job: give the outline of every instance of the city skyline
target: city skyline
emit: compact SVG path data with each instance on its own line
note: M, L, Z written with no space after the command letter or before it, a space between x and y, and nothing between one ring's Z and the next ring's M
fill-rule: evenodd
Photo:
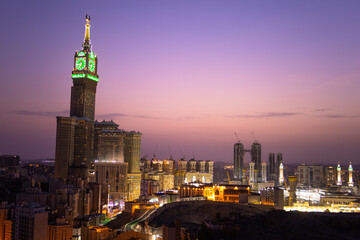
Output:
M74 51L80 50L84 32L83 19L88 12L92 18L91 40L99 59L99 83L97 92L95 116L97 120L112 119L123 129L142 131L143 156L153 157L154 152L162 159L170 156L232 162L236 131L243 144L249 146L256 138L262 145L262 161L267 161L267 152L283 152L285 163L306 162L332 163L347 162L359 163L360 109L360 69L360 28L359 3L350 0L346 5L335 0L325 3L288 3L280 0L273 4L262 1L255 3L240 3L233 1L221 4L214 1L178 2L154 1L150 3L124 1L110 5L92 4L86 7L80 3L19 3L7 2L1 13L1 26L5 31L0 60L4 68L1 92L1 113L2 117L0 145L0 154L18 154L23 159L55 157L55 143L56 115L69 115L72 60ZM245 162L251 158L246 155Z

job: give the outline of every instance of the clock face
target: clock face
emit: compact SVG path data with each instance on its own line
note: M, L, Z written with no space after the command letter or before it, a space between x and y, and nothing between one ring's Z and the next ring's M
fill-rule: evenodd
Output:
M94 72L95 68L95 61L93 60L89 60L89 70L92 72Z
M85 58L78 58L76 61L76 67L78 70L82 70L84 69L86 65L86 61Z

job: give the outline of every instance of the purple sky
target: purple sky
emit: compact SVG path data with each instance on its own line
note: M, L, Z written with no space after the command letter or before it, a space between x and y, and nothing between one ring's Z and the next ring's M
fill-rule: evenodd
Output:
M236 131L242 142L249 148L253 141L252 132L263 147L263 161L267 160L267 152L283 152L285 162L327 163L346 162L360 163L360 4L359 0L349 1L214 1L206 0L158 1L138 0L118 1L25 1L3 0L0 9L0 68L1 72L0 91L0 154L18 154L24 159L55 157L56 115L69 115L71 76L74 52L80 49L84 35L85 13L91 14L91 38L93 49L98 56L100 81L98 85L96 99L96 115L98 120L112 119L126 130L137 130L143 132L142 155L152 156L158 144L157 157L162 158L169 157L170 151L175 158L183 157L231 162Z

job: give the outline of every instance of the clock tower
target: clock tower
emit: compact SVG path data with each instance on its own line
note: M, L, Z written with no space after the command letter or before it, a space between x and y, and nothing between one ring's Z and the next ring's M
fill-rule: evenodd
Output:
M90 16L86 15L85 36L84 42L82 45L82 50L76 52L74 58L74 65L72 73L73 85L71 89L71 96L70 115L71 117L86 118L89 120L94 121L95 113L95 96L97 84L99 80L99 77L97 73L97 68L98 62L96 54L91 50L90 33Z

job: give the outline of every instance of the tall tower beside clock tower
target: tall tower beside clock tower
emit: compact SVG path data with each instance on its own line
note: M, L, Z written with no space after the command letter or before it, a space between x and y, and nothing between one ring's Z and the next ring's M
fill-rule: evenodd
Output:
M85 36L82 50L76 52L74 58L74 65L72 73L73 85L71 89L71 96L70 115L71 117L86 118L90 120L94 121L95 113L95 98L97 83L99 80L97 72L97 64L98 62L96 54L91 50L90 33L90 17L86 15Z

